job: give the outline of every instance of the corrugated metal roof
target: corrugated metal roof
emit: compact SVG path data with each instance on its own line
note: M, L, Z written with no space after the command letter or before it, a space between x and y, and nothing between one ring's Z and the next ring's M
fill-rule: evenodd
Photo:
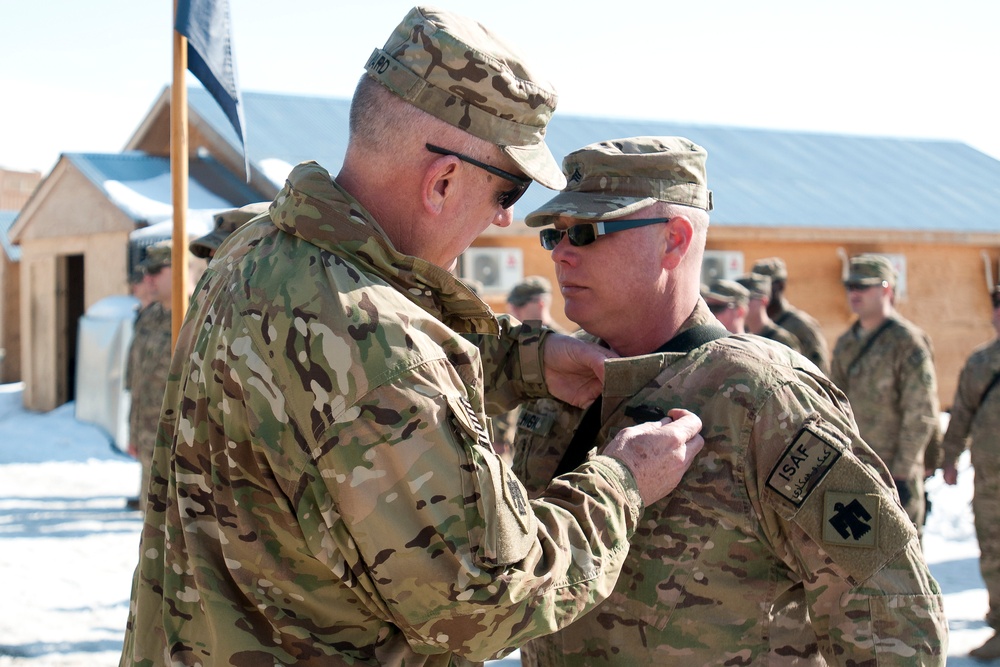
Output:
M798 132L565 115L557 112L549 126L547 142L557 159L585 145L602 140L643 135L681 135L708 149L709 184L714 193L713 225L736 226L1000 233L1000 161L959 142ZM349 101L343 99L244 92L250 159L257 165L278 159L290 165L312 158L336 174L345 153L348 134ZM238 150L237 138L219 108L203 89L189 89L190 105ZM517 205L515 215L520 218L549 199L555 192L535 184Z
M21 255L21 251L19 247L12 244L9 235L10 230L18 216L19 211L4 210L0 210L0 244L9 259L16 262L20 260Z
M92 154L72 153L64 156L117 206L140 225L150 225L172 218L172 200L169 159L138 152L126 152L118 154ZM189 163L190 184L188 193L189 203L189 232L204 234L213 228L212 216L219 211L262 200L262 196L212 158L198 158Z

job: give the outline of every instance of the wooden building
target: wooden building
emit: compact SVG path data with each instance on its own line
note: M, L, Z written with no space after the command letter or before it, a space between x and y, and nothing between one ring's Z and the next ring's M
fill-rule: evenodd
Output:
M904 272L897 306L901 313L925 329L934 341L942 405L950 405L961 366L972 347L992 337L985 266L996 267L1000 252L1000 161L957 142L776 131L563 115L557 112L545 138L554 155L561 156L592 142L639 135L681 135L708 149L708 177L715 200L704 275L740 273L761 257L782 256L790 270L787 294L791 302L818 318L831 345L852 320L841 281L845 258L861 252L887 253ZM267 200L279 189L292 165L314 159L336 175L347 147L349 100L247 92L243 93L249 139L252 190ZM59 277L77 270L86 275L85 304L95 295L124 290L124 263L115 259L115 279L90 277L91 261L76 269L65 258L81 250L44 248L55 237L84 246L91 235L117 234L119 246L128 227L139 224L108 215L104 226L68 215L70 207L51 202L55 187L44 188L15 225L14 235L33 269L43 275L21 289L44 314L22 305L25 320L47 317L53 327L73 314L56 301L42 301L35 290L55 287ZM518 221L556 193L535 184L515 207L515 225L485 231L462 258L459 273L485 283L484 300L502 312L508 289L525 275L538 274L554 279L553 265L536 234ZM202 88L189 89L192 154L206 156L243 180L243 158L239 141L220 109ZM125 147L145 155L167 155L170 97L165 89ZM25 387L36 409L55 406L66 395L57 388ZM62 209L58 231L41 222L44 210ZM26 375L26 383L48 383L55 372ZM564 325L572 326L562 315L562 298L556 293L552 310ZM49 179L71 177L58 171L72 167L60 162ZM100 201L87 202L98 213Z

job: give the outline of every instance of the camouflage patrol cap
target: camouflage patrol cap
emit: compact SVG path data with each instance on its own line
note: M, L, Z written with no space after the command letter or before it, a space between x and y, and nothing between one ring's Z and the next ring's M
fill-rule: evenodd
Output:
M756 261L752 267L751 272L770 276L774 280L787 280L787 271L785 263L780 257L771 257L762 259Z
M514 306L520 307L528 303L537 297L542 295L551 294L551 283L543 277L539 276L530 276L520 283L514 286L509 293L507 298L507 302Z
M148 246L145 251L145 258L138 264L138 268L146 274L154 275L164 268L171 265L172 257L172 241L167 239Z
M724 279L717 279L702 289L702 296L706 301L720 303L742 305L747 305L750 298L750 293L747 288L735 281Z
M443 10L419 6L411 9L381 49L375 49L365 66L368 73L392 92L422 110L473 135L498 146L530 177L547 187L558 190L565 186L565 179L544 141L546 127L556 107L557 96L551 85L528 70L521 56L478 22Z
M660 201L692 206L709 211L712 207L712 196L707 187L706 165L707 153L703 148L682 137L661 137L648 136L612 140L591 144L566 156L563 161L563 170L567 178L567 185L563 192L526 217L527 226L534 227L552 224L557 216L565 215L580 219L601 221L623 217Z
M770 276L758 273L751 272L736 279L737 282L748 290L750 299L770 299L771 295L771 286L772 280Z
M192 254L200 258L208 258L212 251L216 250L227 237L238 228L256 216L268 210L270 202L251 203L238 209L232 209L214 215L214 227L213 231L190 242L189 247Z
M895 286L897 276L895 270L890 262L886 257L875 254L862 254L851 258L848 277L844 281L845 285L860 285L867 286L878 285L885 282L890 286Z

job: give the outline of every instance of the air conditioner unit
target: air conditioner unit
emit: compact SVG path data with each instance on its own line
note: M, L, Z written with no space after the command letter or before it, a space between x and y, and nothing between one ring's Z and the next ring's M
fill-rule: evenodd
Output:
M706 285L717 279L727 279L732 280L743 274L744 260L743 253L738 251L727 251L705 250L703 259L701 275L701 282Z
M471 247L466 250L462 257L462 278L478 280L482 285L484 291L490 293L507 292L523 279L523 251L519 248L493 247Z

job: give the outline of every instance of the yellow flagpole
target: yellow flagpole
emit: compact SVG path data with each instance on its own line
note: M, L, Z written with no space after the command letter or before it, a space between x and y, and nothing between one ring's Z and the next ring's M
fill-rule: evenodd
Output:
M189 153L188 118L188 107L185 80L187 65L187 38L173 29L173 73L170 110L171 128L170 154L173 214L172 253L172 342L175 346L178 335L188 304L189 264L188 260L186 220L188 207ZM177 2L174 0L174 17L177 11Z

